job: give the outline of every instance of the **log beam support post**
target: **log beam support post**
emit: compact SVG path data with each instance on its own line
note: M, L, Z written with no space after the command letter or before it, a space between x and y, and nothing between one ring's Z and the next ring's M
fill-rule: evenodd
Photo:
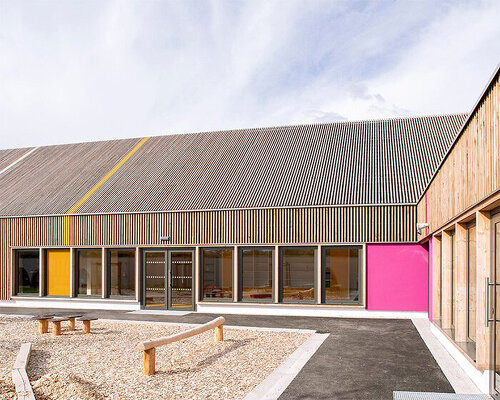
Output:
M57 335L55 336L61 335L61 322L59 321L52 321L52 331L53 335Z
M148 349L143 351L143 371L144 375L154 375L155 373L155 349L154 347L150 349Z
M220 326L215 327L215 340L216 342L223 341L223 325L218 325Z
M41 319L43 320L39 320L38 328L38 332L41 334L47 333L48 332L48 328L49 322L47 319Z

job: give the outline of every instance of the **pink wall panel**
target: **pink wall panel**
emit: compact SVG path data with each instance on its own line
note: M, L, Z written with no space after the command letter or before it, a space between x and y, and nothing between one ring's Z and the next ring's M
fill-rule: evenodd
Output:
M417 244L367 244L366 251L367 309L385 311L419 311L428 312L428 246Z
M433 292L432 287L433 283L432 278L432 271L433 267L432 260L433 259L432 254L433 248L432 244L432 240L429 240L428 245L429 250L428 253L428 307L428 316L430 321L432 321L432 316L433 306L432 308L433 300Z

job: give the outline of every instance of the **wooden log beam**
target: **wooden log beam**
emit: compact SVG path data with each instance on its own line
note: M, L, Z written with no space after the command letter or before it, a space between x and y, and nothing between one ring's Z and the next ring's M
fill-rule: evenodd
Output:
M218 317L212 321L194 328L175 334L165 337L158 338L140 342L137 346L138 349L144 351L152 348L161 346L187 338L191 337L222 325L225 323L224 317Z
M211 329L215 329L215 341L223 341L223 325L225 322L225 318L219 317L212 321L197 327L175 334L169 336L140 342L136 347L143 352L143 373L146 375L155 375L155 348L164 345L200 334Z

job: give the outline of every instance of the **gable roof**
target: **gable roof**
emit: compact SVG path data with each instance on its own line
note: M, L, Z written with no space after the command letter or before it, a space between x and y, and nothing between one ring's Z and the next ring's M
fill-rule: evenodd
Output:
M40 147L24 159L0 175L0 216L65 214L100 181L97 190L76 210L77 214L185 210L209 210L251 208L399 204L415 204L456 136L467 114L449 115L352 122L340 122L211 132L151 137L112 174L105 181L101 181L142 139L132 139ZM4 153L0 151L0 165L4 165Z

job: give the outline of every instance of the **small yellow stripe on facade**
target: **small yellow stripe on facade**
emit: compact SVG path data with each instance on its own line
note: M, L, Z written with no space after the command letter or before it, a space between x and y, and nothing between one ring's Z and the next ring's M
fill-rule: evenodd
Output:
M70 217L68 216L64 216L63 219L63 245L67 246L68 245L70 244Z
M78 210L102 185L117 172L130 157L138 151L149 138L150 137L145 137L111 170L84 196L66 213L68 214L72 214Z

